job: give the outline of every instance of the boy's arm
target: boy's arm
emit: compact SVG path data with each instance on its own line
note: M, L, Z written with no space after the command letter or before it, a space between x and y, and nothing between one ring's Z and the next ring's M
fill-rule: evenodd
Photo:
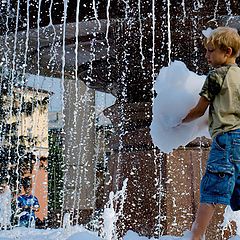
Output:
M34 199L34 204L32 209L37 212L38 210L39 212L40 206L38 200L35 196Z
M182 123L187 123L192 121L204 115L205 112L210 103L205 97L201 96L198 102L195 107L191 109L187 115L182 119Z

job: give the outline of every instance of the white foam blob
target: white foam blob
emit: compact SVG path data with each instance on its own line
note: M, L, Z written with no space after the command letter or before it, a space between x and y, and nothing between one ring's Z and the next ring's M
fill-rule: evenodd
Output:
M199 93L205 80L206 76L202 75L200 76L193 72L188 70L185 64L180 61L173 61L170 66L161 69L154 86L157 95L153 102L153 119L150 127L151 131L150 131L153 142L161 151L168 153L180 146L184 146L196 138L203 136L210 138L206 124L208 115L208 109L204 115L204 116L187 124L181 124L180 126L176 127L187 114L195 105L199 99Z
M213 29L209 27L205 30L202 30L202 34L207 38L210 37L213 31Z

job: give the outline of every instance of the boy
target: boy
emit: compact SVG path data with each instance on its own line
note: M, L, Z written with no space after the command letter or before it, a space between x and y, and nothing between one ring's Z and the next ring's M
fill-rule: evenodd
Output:
M23 179L23 188L25 193L17 198L17 205L20 211L21 211L19 215L19 226L23 226L27 227L31 226L31 223L36 220L35 213L37 211L39 211L40 206L37 198L31 194L32 186L31 179L27 177Z
M236 59L239 55L240 47L240 37L236 29L228 27L217 27L205 41L206 55L208 62L215 70L210 71L201 90L199 102L195 106L182 121L182 123L187 123L201 117L209 106L209 131L213 140L207 163L205 175L201 181L200 192L200 203L195 221L193 224L191 232L191 240L197 240L204 239L204 235L214 213L216 204L230 205L233 211L240 210L240 69L236 64Z

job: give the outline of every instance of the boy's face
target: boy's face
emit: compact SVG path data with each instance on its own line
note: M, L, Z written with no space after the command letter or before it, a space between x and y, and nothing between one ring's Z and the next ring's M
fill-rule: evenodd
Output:
M28 187L24 187L24 190L25 194L31 194L31 186L26 186Z
M211 66L215 68L219 67L228 63L229 55L226 51L224 51L217 47L214 47L210 42L206 47L206 53L205 57L206 57L208 62Z

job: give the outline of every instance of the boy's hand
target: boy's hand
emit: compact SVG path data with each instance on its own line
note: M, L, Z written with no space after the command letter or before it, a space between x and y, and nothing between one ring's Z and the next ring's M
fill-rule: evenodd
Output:
M176 128L182 125L183 126L184 125L188 125L188 123L187 122L183 122L183 119L181 119L180 122L179 122L174 126L172 127L175 128Z

